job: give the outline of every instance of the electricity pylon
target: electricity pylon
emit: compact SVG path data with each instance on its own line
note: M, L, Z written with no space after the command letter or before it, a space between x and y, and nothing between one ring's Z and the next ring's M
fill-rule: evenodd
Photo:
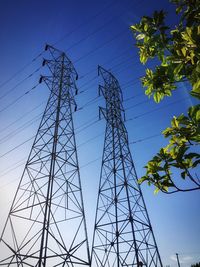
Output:
M72 108L76 107L74 97L77 92L75 81L77 74L72 63L66 55L66 54L48 45L46 47L51 56L51 60L44 60L43 64L48 66L49 74L40 78L40 82L44 81L50 90L50 95L27 161L4 228L0 240L0 266L47 267L72 266L90 266L90 259L82 194L79 169L72 113Z
M116 78L108 71L99 66L98 72L102 77L104 82L104 86L99 85L99 91L106 100L106 108L100 108L100 116L102 113L106 120L106 127L100 179L96 212L95 224L92 248L92 267L120 267L124 266L129 267L139 266L156 267L162 267L162 264L150 221L140 187L137 181L137 176L129 147L127 130L124 124L124 110L122 104L122 92Z

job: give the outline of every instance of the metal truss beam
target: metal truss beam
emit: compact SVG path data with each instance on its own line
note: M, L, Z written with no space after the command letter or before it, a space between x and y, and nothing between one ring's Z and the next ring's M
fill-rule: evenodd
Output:
M40 82L44 81L50 90L50 95L36 135L18 187L4 228L0 240L0 266L27 267L39 267L90 266L90 260L82 193L77 152L72 115L76 106L74 97L77 92L75 81L78 77L73 65L65 53L58 50L51 46L47 45L46 48L50 54L50 60L44 60L43 65L48 66L48 75L40 78Z
M99 66L98 71L99 75L102 77L104 84L99 86L99 91L105 99L106 103L106 108L100 108L100 113L106 120L106 128L100 179L97 204L92 250L92 267L133 267L135 266L140 267L144 266L149 267L162 267L161 259L158 250L150 221L140 186L139 186L136 172L129 147L127 131L124 122L124 111L122 103L123 98L119 83L112 73Z

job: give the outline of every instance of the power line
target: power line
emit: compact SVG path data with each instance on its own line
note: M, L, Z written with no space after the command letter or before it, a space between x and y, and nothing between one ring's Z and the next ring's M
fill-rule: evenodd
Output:
M95 18L101 14L106 9L111 6L116 2L114 1L104 7L102 10L95 15L91 16L86 22L87 23L81 23L80 25L70 32L66 34L61 38L52 45L55 45L64 39L71 34L76 31L81 27L88 23ZM6 80L1 84L0 83L0 88L4 86L9 82L15 78L16 76L22 72L29 66L34 62L40 57L44 54L45 50L41 51L43 52L38 53L38 55L32 59L29 63L26 64L19 70L9 78Z
M0 142L1 144L7 141L11 138L16 135L16 131L17 133L17 134L24 130L28 127L32 125L32 124L40 119L42 113L39 114L35 116L19 127L17 128L13 131L13 130L8 134L0 139ZM78 109L76 112L81 110L91 105L92 104L97 103L95 102L99 101L99 97L96 97L90 100ZM7 127L2 130L3 131L7 128L9 127ZM21 116L20 120L22 118ZM16 122L15 120L14 124ZM12 122L11 126L13 124ZM85 127L85 124L84 125Z
M5 154L0 155L0 158L2 158L7 155L14 151L15 150L20 147L34 138L36 136L33 136L28 139L24 141L18 145L4 153Z
M88 166L89 165L94 164L92 163L99 161L97 160L101 159L101 157L99 157L95 159L94 160L90 161L85 164L81 166L80 165L80 169L82 169Z
M88 126L83 127L82 129L76 132L76 135L90 127L100 121L98 120L100 119L96 120L88 125Z
M150 111L134 117L133 118L128 120L129 121L134 120L132 119L136 119L142 116L144 116L148 114L156 111L167 107L171 105L175 104L189 98L190 97L188 97L177 101L175 101L164 106ZM90 120L88 125L85 125L89 122L83 124L84 126L81 130L80 128L83 126L79 126L79 127L75 129L78 130L76 129L80 129L80 130L75 133L78 134L86 129L90 127L100 121L99 120L98 118L97 120L90 122L92 120ZM26 140L22 143L13 148L2 155L0 155L0 159L1 158L13 151L24 144L32 139L33 139L34 136L32 136L32 137ZM146 137L149 138L153 138L151 135L150 137ZM136 141L138 142L141 140ZM142 102L140 103L141 105L142 103ZM96 115L95 118L97 117ZM137 104L139 105L139 103Z
M118 35L113 38L102 44L98 47L90 51L88 52L90 53L88 53L77 60L76 62L87 56L92 53L106 45L108 43L115 39L119 34L121 37L121 31ZM15 86L15 87L10 90L3 96L1 97L3 97L13 90L14 89L25 80L30 77L41 68L40 66L40 68L35 71L35 72L31 74L22 81ZM17 102L18 98L17 100L13 101L13 104ZM96 75L92 80L96 79L97 77ZM118 63L117 65L121 64L122 63ZM40 56L42 53L39 54L39 55ZM2 111L4 110L0 110L0 112Z
M77 148L78 148L85 145L94 140L98 138L99 137L101 137L104 133L105 132L101 132L101 133L91 138L77 146Z
M33 122L38 120L41 117L38 117L42 114L39 114L27 122L23 125L13 131L9 134L8 134L3 138L0 141L0 143L3 143L8 140L12 137L15 136L16 131L20 132L21 131L25 129L29 126L32 125ZM170 105L175 104L178 102L185 100L187 98L183 98L183 99L168 104L162 107L151 110L153 111L146 112L133 118L126 120L129 121L145 115L151 113L169 106ZM78 111L82 110L82 109L87 107L92 104L97 103L95 102L99 101L99 97L94 97L96 98L91 99L77 110ZM135 107L143 104L149 101L147 100L145 100L125 109L125 110L129 110ZM89 125L91 125L95 124L98 120L93 121L93 119L92 118L92 123L90 119L89 121ZM137 95L124 100L124 102L134 98L137 96L138 96L142 95L140 94ZM83 125L85 129L86 128L89 126L85 125L88 123L84 123ZM80 126L77 129L81 128ZM82 129L80 131L81 133ZM96 119L96 116L95 117Z
M88 75L89 74L94 73L92 72L97 71L97 68L96 67L90 71L86 73L82 76L81 76L80 80L81 79ZM95 75L95 76L81 86L81 88L83 87L92 81L96 80L98 77L98 75ZM114 57L111 59L105 62L109 62L109 63L116 59L117 58L119 57L117 56L115 57ZM123 62L125 61L120 61L118 64L114 65L114 67L119 65ZM132 80L128 81L128 83L129 83L136 80L137 78L135 80L135 78ZM127 51L127 49L123 52L123 53ZM130 60L129 58L128 60ZM111 68L113 68L112 66ZM125 85L124 83L123 85Z
M139 77L137 77L126 82L121 84L120 87L130 85L128 84L133 84L134 85L133 81L134 82L139 80L138 79L142 78L141 77L140 75Z
M32 88L24 93L24 94L20 96L14 100L9 104L1 110L0 111L0 112L4 112L2 111L6 110L17 102L23 97L29 93L39 85L38 83L37 85ZM41 69L41 67L39 68L34 72L28 76L22 81L19 83L5 94L5 95L2 96L2 98L6 96L10 92L18 86L25 80L30 77L35 73ZM97 75L91 79L81 86L81 88L83 87L92 81L93 81L99 77ZM136 80L138 78L131 80L124 84L123 85L129 84L131 82ZM83 91L80 92L82 93L88 91L88 89L87 89Z
M16 178L13 180L1 186L0 185L0 190L5 187L20 179L20 177L19 177L17 178Z
M33 90L40 84L38 83L37 85L32 87L31 89L27 91L23 94L15 99L5 107L4 108L0 110L0 113L6 110L12 106L16 103L22 98L32 91ZM92 78L81 86L80 89L81 89L85 86L89 84L91 82L97 79L98 78L97 74L96 76ZM82 91L79 93L84 93L90 89L87 89ZM134 80L131 80L127 83L129 83L135 80L134 78ZM123 85L125 85L124 83Z
M8 167L4 170L1 171L1 173L0 178L1 178L12 171L18 168L24 164L25 164L25 163L24 159L27 159L25 158L22 159L13 164L12 163L12 167ZM104 132L101 133L89 139L77 146L77 148L81 147L94 140L103 135ZM15 166L16 165L18 166ZM13 167L14 166L16 167Z
M146 112L131 119L129 119L129 121L140 117L145 115L156 111L169 106L170 105L171 105L184 100L188 98L189 97L185 98L184 98L180 100L174 102L164 106L164 107L157 108L152 110L153 111ZM99 99L96 97L93 99L92 99L89 101L79 109L84 109L82 108L86 107L91 104L97 101ZM93 121L87 126L85 126L85 123L83 129L81 129L78 133L91 126L97 122L99 121L97 120L95 121L93 123ZM148 100L144 101L143 101L132 106L126 109L127 110L128 110L135 107L136 106L146 103ZM31 122L33 120L32 118ZM79 126L78 128L80 128Z
M98 77L98 75L95 75L95 76L82 85L80 88L81 89L85 86L89 84L91 82L97 79ZM86 92L84 91L86 90L82 91L82 92Z
M114 4L115 3L117 2L113 1L107 5L101 10L99 12L92 16L88 19L87 19L85 23L82 23L73 30L70 32L66 34L52 45L55 45L60 42L71 34L78 30L83 26L84 26L95 18L97 17L104 12L104 10L108 8ZM4 86L9 82L15 78L16 76L22 72L29 66L34 62L40 57L44 54L45 50L44 50L36 55L30 62L26 64L20 69L9 78L6 80L1 84L0 83L0 88Z
M1 84L0 83L0 88L4 86L9 82L12 80L19 74L23 71L30 65L35 61L41 56L42 56L45 51L44 50L35 57L28 63L24 65L21 69L14 74L8 79Z
M42 117L40 116L44 113L41 113L37 115L33 118L25 123L21 126L17 128L13 131L12 131L2 138L0 140L0 144L2 144L6 142L12 138L12 137L21 132L30 126L32 126L34 122L36 122ZM97 103L95 102L99 101L99 97L96 97L92 99L85 104L76 111L77 112L91 105L92 104Z
M8 109L9 108L21 99L26 95L28 94L35 89L36 89L39 84L40 83L37 84L27 91L18 97L6 106L0 110L0 113Z
M16 136L16 135L30 126L32 126L34 122L36 122L42 117L40 116L44 113L41 113L37 115L27 122L25 123L21 126L17 128L13 131L12 131L8 134L2 138L0 140L0 144L1 144L8 141L9 140L14 136Z
M84 125L84 126L77 134L81 132L98 122L100 120L96 120L91 122L91 120L89 120L89 121L78 127L76 128L79 129ZM161 136L161 134L156 134L154 135L148 136L144 138L134 141L130 142L130 144L133 144L145 141L156 137ZM4 157L6 155L19 147L32 139L33 139L34 136L30 138L7 152L0 156L0 158ZM83 143L79 145L79 147L84 145L97 138L103 135L101 134L99 134L94 137L91 138ZM14 170L23 164L25 163L23 161L23 163L14 168L11 169L7 172L2 175L1 176L1 177L13 170ZM99 158L90 162L83 166L81 167L84 167L88 165L93 162L97 161ZM176 101L172 103L169 104L174 104L180 101ZM89 123L89 125L85 125L88 123ZM96 116L95 117L96 119Z
M132 144L130 145L134 144L146 141L147 140L152 139L156 137L161 136L161 134L156 134L154 135L148 136L144 138L134 141L129 142L129 144Z
M42 52L41 52L28 63L26 64L19 70L8 79L1 84L0 83L0 88L4 86L9 82L12 80L19 74L23 71L35 61L41 56L42 56L45 51L44 49ZM65 34L62 38L53 44L54 45L58 43L77 30L82 26L85 26L85 23L81 23L81 24L69 33ZM114 4L115 1L112 1L114 2L110 4L105 6L102 10L95 15L94 15L89 19L88 19L86 23L88 23L93 19L100 15L106 9L110 6ZM25 78L24 80L17 85L14 89L25 80L28 78ZM4 97L4 95L0 98L0 99ZM70 49L73 47L68 48ZM106 26L105 24L104 28Z
M38 105L32 109L21 116L17 119L12 122L2 129L1 128L0 133L4 132L6 130L16 123L23 119L25 117L30 114L37 109L43 105L45 101L42 102Z
M42 113L38 114L40 115L36 115L36 116L13 131L5 136L6 137L1 138L0 141L1 144L7 141L11 138L16 135L16 132L19 133L31 125L35 122L39 120ZM99 101L99 96L93 98L86 103L77 110L78 111L79 111L91 105L92 104L97 103L95 102ZM141 105L147 102L149 100L147 100L136 104L124 110L128 110L135 107L139 105ZM131 99L136 98L134 97L139 96L142 94L139 94L137 95L124 100L124 102L129 101ZM92 126L94 122L92 120ZM95 122L96 124L96 119ZM85 123L84 126L85 128ZM89 122L91 122L90 120Z
M0 174L0 178L4 176L14 170L18 168L24 164L25 163L24 159L26 158L20 159L22 160L15 162L17 163L12 164L12 166L17 164L20 163L20 164L15 167L13 167L9 168L9 167L5 170L3 170L1 176ZM138 143L143 142L147 140L155 138L159 136L163 136L160 134L161 133L145 137L141 139L137 139L139 140L129 142L130 146L131 145ZM93 137L89 139L77 146L77 148L81 147L102 136L103 136L104 132L99 133L101 134L96 135Z
M26 143L34 138L36 136L33 136L29 138L18 145L14 147L6 152L4 154L0 155L0 158L2 158L7 155L11 153L12 152ZM76 130L79 129L81 129L75 133L78 134L86 129L90 127L100 121L98 120L96 120L92 122L87 125L83 124L84 126L85 127L81 128L83 126L78 126L80 127L76 128ZM95 118L97 117L96 115Z
M8 134L2 138L0 140L0 144L2 144L6 142L12 138L12 137L21 132L30 126L32 126L34 122L36 122L42 117L40 116L44 113L41 113L37 115L33 118L25 123L24 124L13 131L12 131ZM77 110L76 112L81 110L97 102L98 100L99 102L99 97L96 97L94 98L89 101L84 105Z
M78 111L84 109L84 108L89 106L99 101L100 97L98 96L93 98L87 102L82 106L78 109Z
M127 52L130 48L127 49L127 47L123 52L117 55L117 56L105 61L103 64L106 64L112 62L117 59L118 59ZM93 68L89 71L81 76L79 79L85 78L86 76L92 73L97 71L96 65L94 68Z
M142 93L138 93L140 94L137 94L131 97L124 99L123 102L127 102L131 100L140 96L145 95Z
M83 26L84 26L88 23L92 21L101 14L102 14L104 10L105 10L109 7L114 5L115 3L116 5L116 1L114 1L104 7L101 11L96 14L98 15L94 15L87 20L86 23L81 23L79 26L75 27L75 29L68 33L63 36L63 37L53 44L53 46L54 46L61 41L73 33L77 30L78 30ZM65 50L70 50L70 49L75 47L78 43L79 44L98 32L99 31L104 28L109 24L115 19L118 18L124 14L124 12L120 12L120 14L118 14L115 16L114 16L108 21L102 25L98 28L96 29L91 33L84 37L76 43L71 45L68 49ZM143 0L139 2L139 6L140 5ZM138 4L133 6L135 8Z
M0 112L4 112L2 111L6 110L17 102L23 97L25 96L38 86L39 84L35 86L28 91L26 92L25 93L14 100L9 104L1 110L0 111ZM6 93L8 94L10 92L23 82L25 80L30 77L36 72L40 69L41 69L41 67L39 68L34 72L27 77L22 81L10 90L8 90L10 91ZM98 78L97 74L96 76L92 78L81 86L80 89L87 85L92 81L96 80ZM88 91L90 89L87 89L80 92L81 93ZM6 95L2 96L3 97Z
M67 48L66 50L68 51L84 41L98 32L104 28L117 18L118 18L125 12L120 12L120 14L118 14L112 17L110 20L106 22L98 28L96 29L91 33L86 36L85 36L81 39Z
M145 100L141 102L140 102L129 107L125 109L125 111L129 110L137 106L139 106L148 102L149 102L149 100Z
M95 116L93 117L89 120L75 128L76 131L81 128L84 127L85 127L86 124L90 123L98 118L98 116Z
M127 71L127 69L131 68L129 67L134 67L134 65L136 64L132 63L128 65L127 65L123 68L119 67L121 68L117 70L119 71L114 71L114 72L117 76L118 74L123 72L126 71ZM142 67L137 67L137 71L142 70L143 69L143 65Z
M0 174L0 178L1 178L7 174L13 171L14 170L15 170L21 166L25 164L25 159L27 158L24 158L14 164L11 165L13 166L9 168L9 167L5 169L7 170L3 170L1 176ZM15 166L16 165L18 166ZM16 167L13 167L14 166Z
M6 84L14 78L25 69L35 61L41 56L44 54L45 50L44 50L41 52L28 63L8 79L0 85L0 87L4 86ZM106 26L113 20L117 17L119 17L119 14L113 17L113 18L103 25L90 34L86 37L85 37L81 40L77 41L79 42L75 44L68 48L70 49L79 44L83 41L91 36ZM114 1L104 7L101 11L96 14L98 15L93 15L92 17L88 19L86 23L88 23L95 18L101 14L106 9L111 6L116 2ZM53 44L54 45L58 43L77 30L81 27L85 25L85 24L81 23L80 25L70 32L64 35L63 37ZM95 51L90 51L89 53L84 56L84 57L89 55L90 54L94 52ZM103 46L99 47L98 46L95 50L99 49ZM82 57L78 59L77 60L76 62L82 59ZM121 13L123 14L122 11ZM109 40L108 42L110 42ZM141 2L140 3L141 5Z
M0 100L4 98L13 91L20 85L25 81L30 78L42 68L43 67L40 67L36 69L36 70L26 77L16 85L10 89L4 94L1 96L0 95Z
M75 60L74 59L74 63L76 63L80 61L88 56L104 47L106 45L114 40L120 36L123 36L121 35L125 34L124 30L120 32L112 38L108 40L99 46L98 46L90 51L84 55L80 57Z
M81 39L67 48L66 51L68 51L78 45L92 36L104 28L112 22L115 18L120 17L117 15L113 17L108 21L102 25L98 28L96 29L91 33L86 36L85 36Z
M18 133L23 130L27 128L28 126L33 125L31 124L39 119L40 119L40 115L43 113L39 113L41 114L37 115L33 118L25 123L24 124L13 131L5 136L6 137L1 138L0 141L1 144L8 140L12 137L16 135L16 131ZM86 107L98 101L97 97L94 97L96 98L90 100L81 107L78 110L78 111L81 110ZM2 132L7 129L14 124L23 118L23 116L13 122L3 129L0 131ZM41 104L33 109L28 113L30 113L43 104L43 101ZM87 123L87 122L83 124L84 128ZM91 123L91 120L89 120L89 123ZM81 127L79 126L77 129L78 129ZM97 116L94 117L97 118Z
M99 157L95 159L84 164L85 165L80 166L80 170L96 162L101 158ZM20 177L16 178L13 180L1 186L0 185L0 190L5 187L16 181L20 179ZM19 166L21 166L25 163L23 163ZM16 170L16 167L15 168Z
M170 106L178 103L183 101L187 99L189 99L189 97L186 97L181 99L170 103L158 108L156 108L147 112L145 112L136 116L133 116L135 117L129 119L128 122L129 120L131 121L135 119L137 119L141 117L145 116L152 113L163 109Z
M126 85L129 85L130 83L131 86L138 82L138 81L137 80L142 77L140 76L141 77L137 77L135 78L130 80L125 83L122 84L122 86L126 86L126 89L128 86ZM82 85L81 85L80 89L81 89L87 85L91 82L96 80L98 77L98 75L95 75L95 76L86 82ZM86 89L80 92L80 93L84 93L90 90L90 88L89 88L87 89ZM121 71L119 72L118 73L118 74L122 72ZM89 72L87 73L86 74L86 75L90 73ZM116 58L115 56L114 60ZM84 76L85 75L81 76L84 77ZM91 73L93 72L92 70ZM135 82L136 80L137 82Z
M53 42L53 46L57 45L58 43L62 41L66 38L70 36L70 35L78 30L82 27L86 25L90 22L92 21L100 15L107 9L113 5L113 4L117 2L115 1L114 1L110 3L104 7L97 13L88 18L84 23L81 23L72 30L71 31L67 33L57 41L54 44Z
M137 80L142 77L140 76L141 77L137 77L135 78L130 80L125 83L122 84L122 86L129 85L130 84L131 86L137 83L138 82ZM87 85L92 81L96 80L98 77L98 75L95 75L95 76L81 86L80 89L85 86ZM86 90L81 91L81 93L84 93L90 90L88 89L84 89ZM118 74L120 73L122 72L118 72ZM127 89L128 86L126 86ZM137 82L135 82L136 80Z

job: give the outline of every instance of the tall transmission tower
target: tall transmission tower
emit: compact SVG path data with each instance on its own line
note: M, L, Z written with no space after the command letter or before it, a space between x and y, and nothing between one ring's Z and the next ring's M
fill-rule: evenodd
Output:
M150 221L140 187L137 181L137 176L130 151L129 147L127 130L124 124L124 110L122 104L122 93L117 79L108 71L99 66L98 73L103 79L105 85L99 87L99 91L106 100L106 108L100 108L100 113L106 118L106 126L104 146L97 203L95 225L92 248L92 267L120 267L124 266L129 267L139 266L154 267L162 267L162 264Z
M0 266L26 266L39 267L90 266L90 259L82 194L73 121L73 113L72 108L76 107L74 97L77 92L75 81L77 74L72 63L66 55L66 54L47 44L46 48L51 56L51 60L44 60L43 64L48 66L48 76L41 77L40 82L44 81L50 90L50 95L27 161L4 228L0 240Z

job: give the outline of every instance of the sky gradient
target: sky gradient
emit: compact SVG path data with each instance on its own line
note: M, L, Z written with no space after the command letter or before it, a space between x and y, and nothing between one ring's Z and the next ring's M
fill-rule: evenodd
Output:
M97 66L101 65L105 68L111 70L120 83L124 97L124 105L126 116L126 125L129 136L130 147L138 175L144 174L144 165L166 142L161 136L160 132L168 126L173 115L186 112L188 106L195 103L188 93L188 86L182 83L172 98L165 99L158 105L144 95L139 78L143 75L145 68L140 64L137 50L129 26L139 21L141 15L151 15L153 11L163 9L168 12L168 21L173 26L176 22L173 5L164 0L160 1L151 0L97 1L88 0L84 1L45 0L41 1L37 0L0 0L0 39L1 43L0 58L0 158L0 233L4 224L26 160L39 124L40 119L49 94L48 88L42 84L33 89L38 83L40 75L45 75L45 68L40 67L45 56L44 49L46 42L65 52L72 61L79 75L77 83L79 94L76 98L78 110L74 115L74 121L84 200L90 245L92 240L94 217L102 156L105 126L105 120L98 120L98 106L105 106L103 98L98 96L98 87L100 80L97 76ZM142 188L158 246L164 266L169 265L173 267L177 266L175 253L179 253L181 266L185 267L200 260L200 214L199 210L200 196L199 192L180 193L175 195L153 194L153 188L143 184Z

